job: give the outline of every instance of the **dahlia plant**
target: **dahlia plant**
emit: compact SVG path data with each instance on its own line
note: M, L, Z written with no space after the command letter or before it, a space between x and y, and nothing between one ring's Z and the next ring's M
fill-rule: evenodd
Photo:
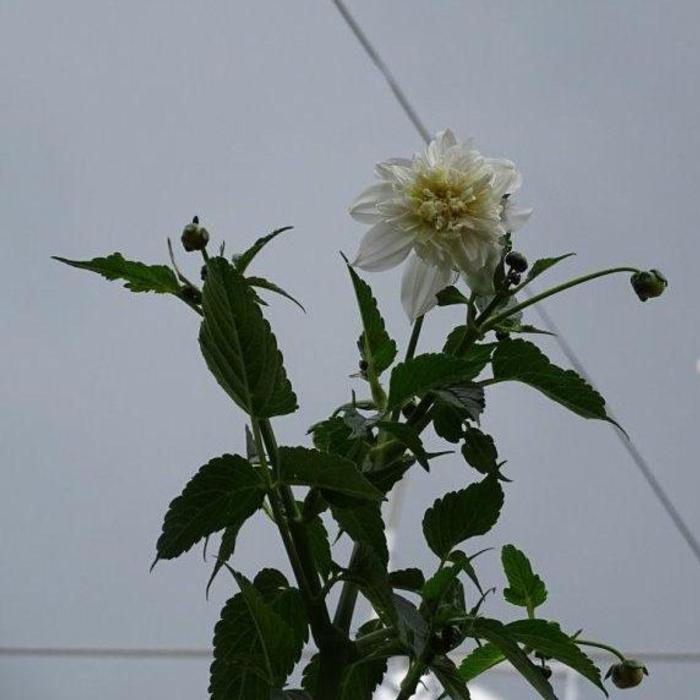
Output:
M497 522L510 481L493 438L478 427L489 385L510 381L524 382L583 418L611 421L603 397L576 372L556 366L525 336L542 332L526 321L524 311L543 299L602 276L626 272L641 301L660 295L667 284L661 273L623 266L594 272L522 298L521 291L568 255L540 258L531 265L513 246L513 233L531 214L513 203L522 178L511 161L483 157L470 142L461 143L447 130L413 159L393 159L377 165L378 182L366 189L349 209L355 219L370 225L347 272L359 309L358 366L352 397L309 428L313 445L278 445L272 419L297 411L297 400L273 331L263 314L263 293L292 297L269 279L249 273L256 255L287 228L274 230L237 256L227 257L222 243L216 256L208 253L209 234L196 217L181 233L184 250L202 255L201 288L178 268L169 240L171 266L129 261L117 253L87 261L57 260L122 281L132 291L172 295L200 317L199 346L210 373L246 417L248 426L236 453L217 456L199 469L167 508L153 563L173 559L217 536L219 543L206 589L218 574L226 573L236 591L226 603L214 631L209 693L213 700L370 700L382 683L390 657L404 657L407 668L396 700L408 700L428 674L445 690L440 697L468 699L470 682L499 663L509 662L543 699L556 700L548 661L564 663L606 692L601 674L584 649L598 646L617 658L607 674L620 689L640 684L647 669L612 647L565 630L542 611L548 591L525 554L511 543L501 547L505 600L514 607L516 620L502 621L485 614L493 588L482 585L475 560L485 550L479 541ZM431 461L448 452L471 469L471 483L436 500L422 518L422 534L436 561L429 571L391 567L382 507L415 465L429 472ZM273 567L246 577L233 553L243 523L262 508L282 539L293 581ZM357 270L380 271L406 262L400 298L414 326L403 355L387 330L370 286ZM449 333L441 349L415 354L425 314L436 307L453 305L463 311L463 322ZM376 616L358 626L354 613L359 594L370 603ZM428 453L420 436L430 430L447 443L445 452ZM354 542L350 560L339 562L332 545L342 536ZM293 676L299 690L287 685L303 656L304 672Z

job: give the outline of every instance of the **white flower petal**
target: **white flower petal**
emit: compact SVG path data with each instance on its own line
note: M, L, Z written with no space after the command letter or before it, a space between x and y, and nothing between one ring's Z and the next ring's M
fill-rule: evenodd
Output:
M375 172L377 176L383 179L388 180L396 179L396 174L398 170L400 173L410 172L412 166L412 162L410 159L402 158L392 158L375 165Z
M435 266L425 262L418 255L413 255L410 259L405 268L402 279L401 296L401 301L408 318L412 322L436 305L436 294L454 281L458 275L451 268L443 266Z
M451 130L447 129L438 133L434 139L430 143L427 150L427 158L430 165L435 166L444 158L449 148L457 145L456 138Z
M500 196L514 193L522 186L522 176L516 168L513 162L505 159L486 159L486 163L494 170L494 178L493 187L495 192Z
M363 223L375 223L381 220L381 215L377 210L377 205L386 199L391 197L393 191L391 185L387 183L378 183L372 185L367 188L354 200L349 209L349 213L354 219Z
M404 231L385 222L380 222L368 230L363 237L356 257L352 264L366 271L383 271L394 267L401 263L408 255L413 243L413 237Z
M492 245L488 253L486 261L481 267L461 270L462 276L471 290L481 295L493 294L494 290L493 282L493 278L496 267L500 260L502 253L502 247L499 245Z
M520 229L527 221L533 212L533 208L520 208L513 206L507 206L504 210L504 225L507 231L514 232Z

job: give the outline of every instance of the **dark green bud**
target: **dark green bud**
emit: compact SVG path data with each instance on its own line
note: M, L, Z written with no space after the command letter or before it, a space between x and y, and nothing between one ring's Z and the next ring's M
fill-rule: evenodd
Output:
M511 269L509 273L507 278L509 283L516 286L520 284L521 280L521 274L513 269Z
M368 368L368 363L365 359L361 359L359 362L359 368L362 372L366 372Z
M660 296L665 290L668 285L668 280L657 270L653 269L649 271L641 271L632 275L631 279L631 283L638 297L643 301Z
M510 335L508 331L498 329L495 333L497 341L501 341L507 339L511 336Z
M190 303L196 304L200 304L202 300L202 295L200 291L194 287L187 285L180 290L180 294L182 299Z
M543 666L537 666L538 669L544 677L547 680L551 678L553 672L551 667L545 664L541 665Z
M638 686L648 672L644 665L635 660L628 659L623 662L613 665L606 674L606 678L611 677L614 685L619 688L624 689Z
M207 274L207 266L205 265L203 265L200 272L200 276L203 281L206 280Z
M184 249L188 252L206 249L209 239L209 235L206 229L199 224L199 218L195 216L192 222L183 229L181 240Z
M403 406L401 411L405 419L407 419L411 417L415 411L416 407L416 403L412 400Z
M505 262L510 267L516 272L521 273L526 271L528 267L528 261L524 255L516 251L511 251L506 255Z

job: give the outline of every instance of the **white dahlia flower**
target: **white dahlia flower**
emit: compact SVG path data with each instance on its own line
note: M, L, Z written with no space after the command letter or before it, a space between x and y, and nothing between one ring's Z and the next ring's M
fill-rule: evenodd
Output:
M484 158L470 141L459 143L449 129L438 134L425 151L410 159L392 159L376 165L376 174L380 181L367 188L349 208L352 218L372 226L364 235L353 265L368 271L381 271L397 266L408 258L402 281L401 298L405 311L412 321L436 305L436 294L462 275L470 288L480 294L493 293L493 273L501 256L503 235L515 230L527 220L532 210L515 208L510 197L521 187L522 178L512 162L502 159Z

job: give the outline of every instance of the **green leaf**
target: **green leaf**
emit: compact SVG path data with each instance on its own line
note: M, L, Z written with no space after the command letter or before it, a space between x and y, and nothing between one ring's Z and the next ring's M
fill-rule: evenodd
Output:
M503 547L501 557L503 568L510 586L504 590L504 597L511 604L527 608L530 613L547 600L547 591L544 583L540 577L533 572L531 564L524 553L511 544Z
M545 355L533 344L522 339L507 339L500 342L494 353L492 362L495 379L499 381L510 380L520 381L531 386L575 413L585 418L592 418L611 421L606 412L604 399L597 391L573 370L565 370L551 363Z
M427 622L413 603L400 595L394 594L393 599L394 604L398 617L399 636L411 649L414 656L421 656L424 652L429 632L429 626Z
M227 454L212 460L202 467L188 483L180 496L172 501L164 520L162 533L157 542L157 560L162 559L172 559L187 551L202 538L228 527L234 542L239 529L243 524L262 504L265 494L264 482L248 461L237 455ZM233 542L229 552L233 552Z
M401 457L385 467L365 473L367 477L380 491L386 495L391 491L394 485L400 481L414 462L412 458Z
M556 264L570 257L575 255L575 253L569 253L556 257L543 258L535 261L530 268L524 282L526 284L530 282Z
M431 412L434 430L436 434L449 442L456 444L461 440L463 436L465 420L462 412L451 405L436 401Z
M272 689L270 696L270 700L314 700L306 691L297 689Z
M230 526L223 531L217 556L214 566L206 587L206 597L208 598L210 590L214 580L221 569L229 560L234 553L239 527L234 526Z
M379 659L361 660L350 665L345 672L342 679L339 694L339 700L372 700L376 688L381 684L387 669L387 661L384 657Z
M477 422L485 407L485 399L483 387L471 382L463 382L465 383L451 385L442 389L435 390L435 394L439 401L457 410L465 419L469 419Z
M433 353L420 355L396 366L392 372L390 382L390 388L387 409L391 410L400 407L416 396L421 396L433 390L469 381L474 377L475 364L468 359L446 354Z
M383 494L362 474L354 463L340 456L302 447L279 447L279 465L281 478L289 484L310 486L347 495L355 498L379 501L383 500Z
M450 452L444 452L428 454L425 450L419 434L410 424L388 421L382 421L377 423L377 427L381 428L391 435L411 451L418 462L426 471L430 471L429 466L429 459L449 453Z
M281 234L292 229L292 225L273 230L271 233L257 239L253 245L241 254L234 258L234 264L236 268L240 273L244 272L252 261L257 255L268 243Z
M396 589L400 589L414 592L418 592L425 584L425 579L421 570L417 568L407 568L405 569L397 570L389 573L389 582L392 587Z
M449 560L454 564L451 566L445 566L437 571L425 584L421 591L421 595L424 600L432 603L439 604L452 585L452 583L459 575L463 571L469 576L481 594L483 594L482 588L469 558L462 551L455 551L450 554Z
M350 275L357 299L363 326L363 333L358 343L362 356L372 367L377 377L393 363L397 353L397 346L386 330L384 321L378 309L377 303L368 284L358 276L354 269L348 263L347 267Z
M241 408L252 416L263 418L290 413L297 409L297 400L285 371L275 337L252 296L251 291L241 274L223 258L212 258L207 264L208 272L204 286L202 307L204 315L199 338L201 349L208 366L220 385Z
M344 572L343 578L356 584L362 593L372 606L383 624L387 626L397 626L399 620L394 600L395 596L390 585L385 563L379 558L373 549L365 545L360 545L353 556L353 566Z
M148 265L141 262L125 260L120 253L116 252L106 257L100 257L85 261L79 261L53 256L53 259L74 267L98 273L110 281L119 279L125 281L125 287L134 292L148 292L178 294L180 290L180 286L172 269L164 265Z
M431 661L430 668L435 675L449 697L453 700L470 700L470 695L465 682L455 664L447 656L437 656Z
M497 450L493 438L472 426L467 426L464 435L464 443L461 451L467 463L482 474L498 474L499 470L498 457Z
M506 626L496 620L484 618L478 618L473 621L468 634L477 638L485 639L498 649L515 668L545 700L557 700L551 685L536 666L531 662L515 641Z
M426 511L423 521L423 532L429 546L436 555L444 560L455 546L468 538L484 534L492 528L498 519L503 504L504 496L501 486L495 478L488 477L482 481L472 484L465 489L447 494L434 502L433 506Z
M311 519L305 522L305 526L309 542L309 547L314 560L324 580L328 580L333 566L332 555L326 528L320 516L316 515Z
M331 511L334 518L342 530L346 532L354 542L364 545L373 551L386 567L388 560L388 551L384 528L384 523L378 503L367 503L362 505L358 505L345 508L331 505Z
M212 700L230 700L234 698L257 700L267 700L273 687L282 685L301 652L292 629L285 619L266 601L261 593L240 574L234 573L242 591L229 600L223 608L220 619L215 628L214 641L214 659L211 665L209 690Z
M519 643L543 655L554 659L575 670L589 680L607 695L601 679L600 671L589 658L580 649L571 638L562 631L557 624L540 619L528 619L514 622L506 626L509 635Z
M495 646L491 644L486 644L475 649L462 661L459 667L459 672L464 681L468 683L472 680L505 660L503 653Z
M267 290L284 297L299 307L302 311L306 311L303 305L295 298L273 282L261 277L247 277L246 281L250 286Z
M452 285L446 287L436 294L438 306L461 305L468 305L469 301L467 297Z

